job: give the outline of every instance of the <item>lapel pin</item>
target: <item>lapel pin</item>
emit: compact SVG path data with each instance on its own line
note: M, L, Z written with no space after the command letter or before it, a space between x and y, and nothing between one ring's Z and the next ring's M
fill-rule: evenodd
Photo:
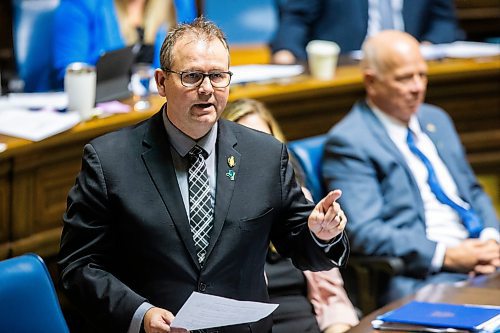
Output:
M433 123L429 123L426 125L426 129L430 132L432 132L432 133L436 131L436 127Z
M226 174L227 177L232 181L234 181L235 175L235 174L234 170L230 169Z
M231 168L233 168L236 164L234 156L231 155L227 160L228 166Z

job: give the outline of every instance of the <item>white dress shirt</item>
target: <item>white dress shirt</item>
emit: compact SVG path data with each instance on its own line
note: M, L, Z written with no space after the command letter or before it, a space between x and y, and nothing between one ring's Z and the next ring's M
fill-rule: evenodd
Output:
M368 23L367 32L366 36L369 37L374 35L381 31L381 20L379 11L378 0L368 0ZM392 12L394 28L395 30L404 31L404 23L402 13L403 4L403 0L391 0L392 8Z

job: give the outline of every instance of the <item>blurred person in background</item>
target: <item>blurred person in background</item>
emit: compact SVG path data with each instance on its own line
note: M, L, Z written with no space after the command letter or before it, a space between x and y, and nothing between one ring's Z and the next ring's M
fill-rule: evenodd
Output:
M440 108L423 103L427 86L427 65L421 54L418 41L406 32L386 30L368 39L364 44L361 66L367 98L356 103L348 114L330 130L326 144L322 171L326 188L340 188L344 192L341 202L350 221L347 229L353 252L365 255L399 257L404 261L404 271L390 279L380 302L385 303L413 293L427 284L436 283L449 283L466 280L470 275L494 273L500 265L499 222L490 199L480 186L468 162L460 139L448 114Z
M176 15L173 0L62 0L55 14L53 54L54 54L53 64L56 74L58 88L62 88L65 69L72 62L82 62L95 65L99 57L105 52L122 48L126 46L136 45L136 62L153 63L155 49L155 42L159 43L156 48L159 49L169 27L176 24Z
M278 30L274 39L271 44L273 54L272 61L279 64L290 64L300 61L305 61L307 57L305 47L309 41L316 39L334 41L339 45L342 53L359 50L365 38L373 35L382 30L393 29L408 32L421 42L438 43L448 43L464 37L458 26L453 0L296 0L285 0L280 7L280 17Z

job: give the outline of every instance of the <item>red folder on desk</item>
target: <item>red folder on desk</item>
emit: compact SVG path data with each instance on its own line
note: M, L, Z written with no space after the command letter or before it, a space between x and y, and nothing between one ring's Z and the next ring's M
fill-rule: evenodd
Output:
M441 303L432 303L412 301L406 305L377 317L372 323L374 329L423 331L446 332L457 332L456 330L475 332L483 331L486 332L497 332L500 328L500 307L475 305L460 305ZM402 324L399 328L397 324ZM415 329L419 327L422 329Z

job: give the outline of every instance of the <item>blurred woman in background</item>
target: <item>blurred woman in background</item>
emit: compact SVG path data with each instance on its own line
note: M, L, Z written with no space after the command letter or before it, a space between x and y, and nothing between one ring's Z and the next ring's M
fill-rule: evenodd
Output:
M83 62L95 65L100 55L106 52L135 44L136 62L154 63L155 43L160 44L155 47L160 48L169 27L176 23L176 15L173 0L62 0L55 14L53 54L54 54L53 65L59 88L62 88L65 69L68 64L75 62Z

